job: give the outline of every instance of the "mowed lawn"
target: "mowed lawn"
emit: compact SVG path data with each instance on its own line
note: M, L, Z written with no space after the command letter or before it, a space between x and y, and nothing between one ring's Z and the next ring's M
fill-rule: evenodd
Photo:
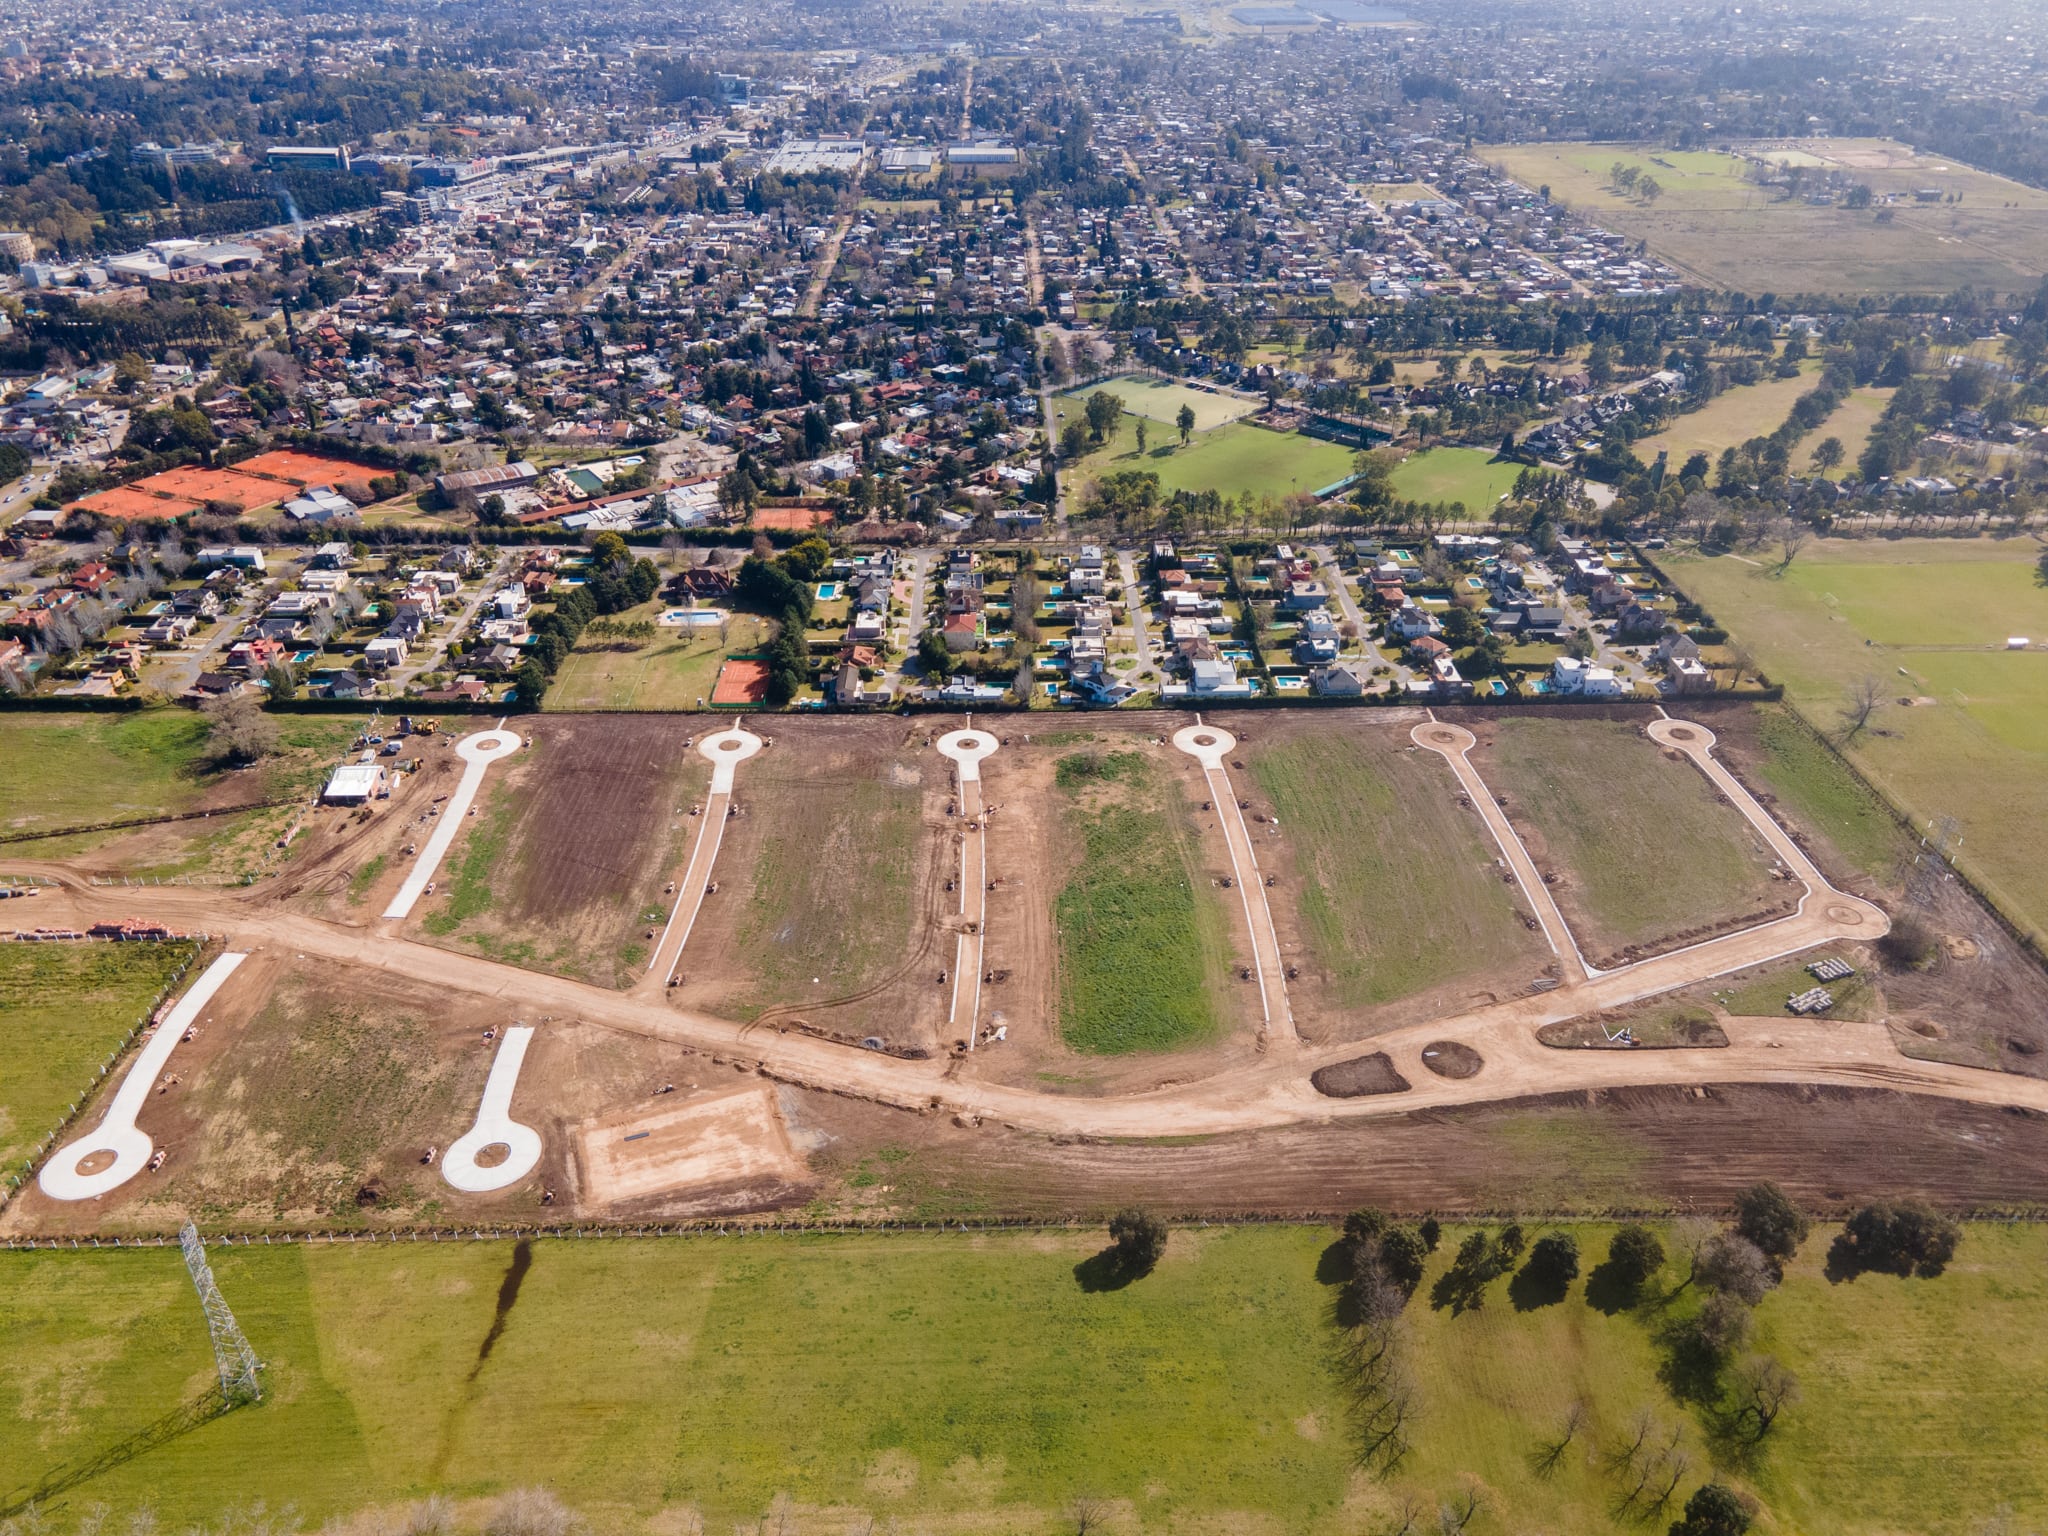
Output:
M1178 414L1184 406L1195 411L1195 431L1206 431L1241 418L1257 410L1261 402L1141 374L1126 374L1105 379L1058 397L1055 415L1062 423L1070 416L1085 419L1086 398L1099 391L1113 394L1122 402L1126 411L1177 429Z
M1341 445L1295 433L1274 432L1247 422L1236 422L1196 434L1184 448L1172 427L1148 425L1147 451L1140 455L1136 441L1137 423L1127 415L1107 442L1069 471L1075 486L1085 486L1112 472L1142 470L1158 475L1163 493L1213 491L1224 497L1281 497L1320 490L1351 474L1356 453Z
M1669 470L1674 476L1693 452L1706 452L1711 466L1724 451L1759 437L1768 437L1784 423L1797 399L1814 388L1818 380L1818 365L1808 364L1797 378L1786 379L1768 378L1756 385L1729 387L1700 410L1676 416L1666 431L1632 444L1634 453L1646 464L1653 464L1659 452L1667 453ZM1851 464L1862 443L1844 444ZM1818 442L1825 433L1816 432L1809 442Z
M1524 465L1498 461L1490 450L1441 446L1408 455L1392 470L1391 479L1397 497L1424 503L1461 503L1475 515L1487 513L1512 490Z
M1721 804L1709 782L1688 760L1672 761L1631 722L1510 716L1499 720L1479 767L1493 793L1506 797L1518 825L1532 826L1543 847L1538 864L1564 878L1553 888L1589 958L1613 949L1655 945L1710 923L1751 911L1774 896L1770 859L1761 852L1754 831L1733 807Z
M771 635L771 625L754 615L732 614L722 639L719 630L660 629L655 640L631 641L586 637L563 661L543 700L549 711L694 709L710 698L720 666L727 655L755 650ZM622 622L650 621L670 604L654 604L620 616Z
M942 1528L1052 1532L1079 1494L1114 1501L1128 1530L1270 1530L1328 1535L1376 1529L1404 1497L1431 1511L1475 1477L1489 1490L1490 1529L1636 1533L1610 1455L1642 1411L1687 1457L1678 1502L1710 1474L1758 1498L1761 1528L1839 1536L1978 1533L2001 1508L2030 1518L2048 1506L2048 1437L2036 1408L2048 1361L2048 1233L2025 1225L1968 1227L1956 1264L1933 1282L1870 1276L1831 1286L1819 1271L1830 1232L1820 1229L1757 1313L1757 1344L1795 1373L1803 1392L1760 1451L1732 1446L1660 1384L1659 1308L1607 1313L1586 1305L1581 1280L1558 1303L1521 1311L1499 1280L1478 1311L1432 1310L1429 1287L1463 1234L1450 1229L1410 1310L1406 1363L1417 1389L1411 1455L1386 1481L1354 1470L1350 1411L1333 1369L1332 1289L1315 1278L1333 1231L1312 1225L1176 1232L1157 1271L1120 1290L1084 1290L1074 1271L1102 1242L1098 1233L536 1242L517 1282L512 1244L496 1242L216 1250L221 1288L266 1365L267 1399L111 1464L45 1511L58 1518L98 1502L123 1524L141 1506L181 1528L263 1500L306 1521L440 1491L459 1499L540 1483L608 1528L697 1514L706 1529L750 1528L780 1506L804 1529L928 1519ZM121 1443L198 1395L213 1374L204 1326L176 1250L0 1254L0 1435L9 1448L0 1494L9 1500ZM1588 1412L1577 1446L1548 1477L1532 1470L1532 1451L1576 1401ZM1611 1227L1574 1226L1587 1268L1604 1255Z
M1252 778L1269 798L1299 865L1299 914L1317 964L1327 974L1327 1002L1342 1009L1372 1006L1526 960L1533 975L1539 948L1516 917L1513 894L1495 872L1496 853L1474 813L1457 807L1455 782L1435 757L1402 750L1380 734L1332 730L1262 744L1249 755Z
M11 1172L60 1121L71 1104L87 1095L95 1074L197 948L195 944L180 943L0 943L0 1172ZM36 911L32 902L10 902L0 915L29 926Z
M1059 957L1060 1027L1067 1045L1078 1051L1109 1054L1170 1049L1213 1039L1222 1025L1216 1004L1234 949L1218 894L1201 870L1194 823L1178 788L1138 751L1075 753L1061 760L1055 773L1064 839L1079 849L1079 862L1053 904Z
M1827 473L1837 478L1854 473L1858 461L1895 390L1891 388L1866 386L1854 389L1824 422L1803 440L1793 459L1802 474L1818 474L1822 472L1813 459L1814 450L1830 437L1839 440L1845 453L1841 464Z
M1683 152L1630 144L1552 142L1484 148L1477 152L1531 189L1547 186L1554 198L1609 229L1647 242L1651 251L1712 285L1748 293L1943 294L1960 285L1988 285L2003 291L2030 290L2043 272L2043 241L2048 238L2048 193L1883 140L1818 140L1808 144L1807 164L1830 163L1879 192L1906 196L1881 224L1875 210L1809 206L1802 198L1783 198L1747 180L1742 157L1705 151ZM1635 166L1664 190L1652 205L1610 185L1615 163ZM1922 186L1960 195L1960 201L1919 206L1909 195Z
M2019 923L2037 933L2048 932L2048 656L2037 648L2048 635L2048 588L2040 584L2033 541L1819 540L1807 545L1783 575L1728 557L1680 557L1667 567L1672 578L1750 648L1769 675L1786 683L1790 701L1823 731L1840 733L1844 703L1865 677L1879 680L1887 700L1868 729L1844 746L1852 760L1918 823L1954 815L1964 832L1959 861ZM2006 637L2031 636L2037 649L2009 653ZM1899 699L1933 699L1932 705L1900 706Z

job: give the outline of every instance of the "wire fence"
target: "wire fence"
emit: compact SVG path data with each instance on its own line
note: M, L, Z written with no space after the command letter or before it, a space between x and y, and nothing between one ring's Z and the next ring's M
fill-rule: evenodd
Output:
M83 1111L89 1106L99 1085L112 1072L143 1030L149 1026L169 999L176 995L195 961L203 955L212 941L210 936L178 942L190 943L190 953L95 1071L83 1092L70 1104L57 1125L37 1144L20 1166L4 1175L4 1189L0 1189L0 1212L4 1212L44 1158L64 1138Z

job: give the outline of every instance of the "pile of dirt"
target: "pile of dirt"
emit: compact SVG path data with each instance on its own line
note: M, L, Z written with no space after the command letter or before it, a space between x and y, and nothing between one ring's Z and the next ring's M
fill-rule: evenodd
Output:
M1412 1086L1398 1071L1384 1052L1376 1052L1322 1068L1313 1073L1311 1081L1318 1092L1330 1097L1347 1098L1407 1091Z
M1455 1080L1469 1079L1477 1075L1483 1066L1483 1059L1478 1052L1461 1042L1446 1040L1432 1041L1423 1048L1422 1057L1425 1067L1436 1075Z

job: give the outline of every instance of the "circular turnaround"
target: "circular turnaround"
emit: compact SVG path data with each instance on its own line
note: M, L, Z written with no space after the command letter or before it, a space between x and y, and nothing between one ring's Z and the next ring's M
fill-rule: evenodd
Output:
M1692 721L1679 721L1667 717L1650 721L1646 727L1646 733L1657 742L1678 747L1689 752L1697 750L1711 752L1717 743L1717 738L1711 730Z
M735 726L704 738L697 745L698 752L715 766L711 788L714 793L731 791L734 783L734 771L739 763L758 753L766 745L761 737Z
M490 762L519 750L523 743L522 737L516 732L502 729L494 729L465 737L457 743L456 751L465 761L482 764Z
M936 744L940 753L964 765L978 763L995 752L999 744L997 738L986 732L975 730L962 730L950 733L940 738Z
M1442 753L1469 751L1475 744L1475 739L1470 732L1461 727L1435 722L1429 722L1412 728L1411 738L1416 744Z
M508 1119L489 1125L480 1122L449 1147L442 1162L443 1176L450 1185L464 1192L482 1193L504 1188L526 1175L538 1163L542 1148L541 1137L532 1128ZM478 1161L480 1155L497 1147L506 1153L502 1160L488 1167Z
M1236 745L1236 738L1230 732L1211 726L1202 725L1183 728L1175 733L1172 739L1176 748L1196 758L1206 767L1220 767L1224 758Z
M72 1201L90 1199L111 1192L143 1170L154 1149L152 1138L131 1122L118 1123L111 1117L92 1132L63 1148L44 1166L38 1183L51 1198ZM87 1172L85 1163L111 1157L103 1166Z

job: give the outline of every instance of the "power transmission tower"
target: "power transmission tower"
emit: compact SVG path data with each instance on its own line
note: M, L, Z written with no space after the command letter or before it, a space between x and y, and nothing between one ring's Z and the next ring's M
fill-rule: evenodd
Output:
M217 1286L196 1227L188 1221L180 1231L180 1244L183 1257L202 1305L219 1373L222 1397L229 1407L261 1400L260 1364Z

